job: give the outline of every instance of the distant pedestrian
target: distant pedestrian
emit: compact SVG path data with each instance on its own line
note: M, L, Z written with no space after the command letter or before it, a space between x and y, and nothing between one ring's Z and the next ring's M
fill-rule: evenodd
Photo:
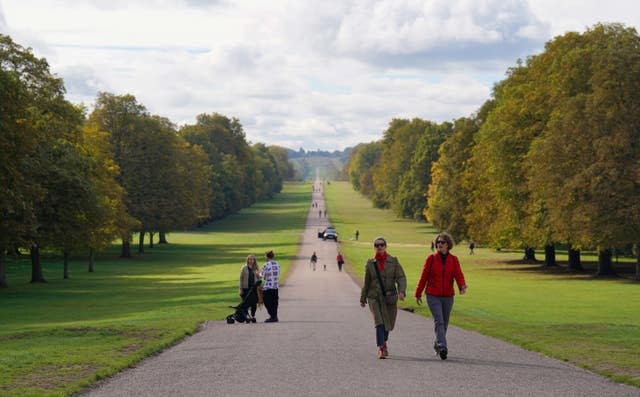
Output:
M469 255L474 255L475 243L472 239L469 243Z
M356 230L355 235L355 240L358 241L359 237L359 230Z
M433 239L431 242L431 251L434 252L435 250L435 243Z
M447 233L442 232L436 237L435 242L437 252L429 255L426 260L414 295L419 306L422 302L422 295L426 285L427 303L433 316L436 339L433 346L435 351L443 361L447 358L448 348L446 337L450 314L453 306L455 293L453 286L454 278L458 286L461 295L466 293L467 287L458 258L449 252L455 246L452 237Z
M315 251L314 251L310 259L310 267L312 267L312 270L315 271L316 269L316 265L318 258Z
M255 284L260 278L260 270L254 255L248 255L245 265L241 268L239 285L240 289L240 295L244 301L246 298L247 311L251 316L251 320L254 324L256 322L255 317L258 300L257 291L253 288ZM251 293L248 293L253 289L255 290Z
M263 285L264 295L264 305L270 317L264 321L266 322L278 322L278 312L279 296L278 292L279 284L280 267L277 261L274 260L275 255L273 251L268 251L265 255L267 260L262 269L260 274L264 281Z
M338 252L338 254L336 258L339 271L340 273L342 270L342 268L344 263L344 259L340 252Z
M322 210L319 210L319 218L323 217L322 216Z
M388 254L386 250L387 244L385 238L377 237L374 241L375 256L367 261L365 269L364 285L361 291L360 303L363 308L367 303L373 316L376 333L376 341L378 348L378 359L385 359L388 355L387 343L390 331L394 328L397 315L397 299L404 300L406 291L406 279L404 271L397 258Z

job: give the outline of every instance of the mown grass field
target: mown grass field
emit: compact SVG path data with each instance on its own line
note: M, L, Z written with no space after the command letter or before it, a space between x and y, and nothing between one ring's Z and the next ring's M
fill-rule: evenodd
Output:
M115 373L193 333L206 320L222 320L232 311L227 305L238 304L238 272L249 253L255 253L261 264L266 250L273 249L285 272L295 254L310 202L310 184L289 184L274 200L258 204L202 229L168 235L169 245L157 245L130 260L119 259L117 245L103 254L95 262L96 273L88 273L85 261L79 258L71 263L71 278L63 281L61 259L57 257L43 257L46 284L30 285L30 262L26 259L9 263L8 281L11 288L0 291L0 396L62 396L76 392L97 380ZM263 308L257 319L267 318Z
M640 284L626 279L605 280L593 279L588 272L584 274L569 274L561 269L546 271L535 265L521 263L522 252L498 252L494 250L480 248L470 257L466 244L455 247L452 252L460 258L469 289L466 295L456 297L451 321L453 325L490 335L597 372L618 381L640 387ZM373 208L371 202L343 182L332 182L324 187L330 219L338 230L346 260L358 277L362 276L366 259L373 255L372 240L380 234L387 239L390 253L398 257L408 277L409 299L400 306L414 307L419 314L430 316L428 309L417 305L412 297L426 256L431 252L429 243L437 232L430 224L398 219L391 212ZM358 242L352 237L357 229L361 234ZM617 268L634 266L628 261ZM431 342L433 336L429 332L424 338ZM566 255L559 254L557 259L566 261ZM585 261L598 259L582 255Z

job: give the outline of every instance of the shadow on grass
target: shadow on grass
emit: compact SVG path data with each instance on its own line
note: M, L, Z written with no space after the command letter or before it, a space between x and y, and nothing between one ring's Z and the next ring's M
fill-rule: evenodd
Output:
M533 263L529 261L519 260L509 260L496 262L501 265L506 265L506 267L492 267L490 264L487 270L519 273L528 273L543 276L554 279L577 281L589 281L606 280L610 281L614 280L624 283L638 283L633 278L635 275L635 263L628 262L620 263L614 263L612 266L617 275L608 276L604 277L595 275L597 271L598 265L598 261L582 261L583 271L575 271L568 268L568 262L564 261L556 261L557 266L545 266L544 262L540 261ZM492 261L492 265L496 263Z

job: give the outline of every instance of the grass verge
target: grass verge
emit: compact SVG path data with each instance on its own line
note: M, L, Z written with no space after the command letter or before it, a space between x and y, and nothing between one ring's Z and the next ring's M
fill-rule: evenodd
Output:
M202 229L168 235L169 245L158 245L129 260L118 259L118 247L114 247L96 259L96 273L89 273L83 260L71 261L71 278L63 281L61 260L57 257L43 257L46 284L29 285L30 263L25 259L9 262L8 271L9 289L0 290L0 396L65 396L79 391L98 380L111 375L195 332L200 324L208 320L221 320L232 311L227 307L238 302L238 282L239 270L250 252L261 258L268 249L273 249L285 273L295 255L310 202L310 184L287 184L281 194L271 201L260 203Z

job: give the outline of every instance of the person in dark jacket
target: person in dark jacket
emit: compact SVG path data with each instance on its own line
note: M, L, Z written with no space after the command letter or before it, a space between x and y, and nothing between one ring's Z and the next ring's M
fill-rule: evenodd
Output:
M364 285L361 291L360 303L363 308L368 304L373 317L376 333L376 341L378 348L378 358L384 359L389 355L387 344L389 333L394 327L397 315L397 299L394 303L387 301L385 297L387 293L396 294L398 300L404 300L406 292L406 279L404 271L397 258L388 254L386 250L387 244L384 238L378 237L374 240L375 256L367 261L365 269Z
M419 306L422 302L422 295L426 286L427 303L432 314L436 338L433 348L443 361L447 358L448 350L446 335L450 315L453 305L455 292L453 286L454 279L457 284L461 295L466 293L467 287L458 258L449 252L455 246L452 237L447 233L443 232L436 237L435 242L437 251L427 257L414 295Z

